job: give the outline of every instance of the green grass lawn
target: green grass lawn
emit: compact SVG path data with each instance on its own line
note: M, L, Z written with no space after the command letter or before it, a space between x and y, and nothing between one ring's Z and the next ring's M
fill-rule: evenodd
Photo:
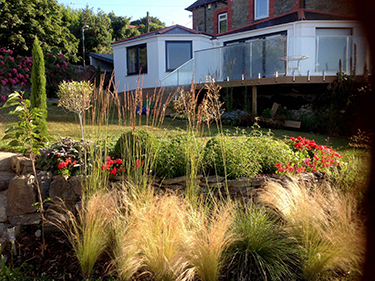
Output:
M80 139L80 128L78 118L75 114L57 106L56 103L48 103L48 131L51 137L55 138L62 137L70 137L74 139ZM291 136L296 137L300 135L307 138L314 140L319 144L331 146L339 151L343 152L352 149L348 146L349 141L347 137L333 137L326 135L302 132L297 130L273 129L271 132L275 138L281 139L285 139ZM107 124L101 126L95 125L90 125L91 121L87 119L84 128L85 137L91 140L101 138L105 135L109 136L113 141L117 140L123 132L131 128L130 124L119 126L116 118L109 117ZM148 128L153 130L156 135L163 135L167 131L186 130L186 121L184 120L165 117L163 124L157 127L148 126ZM12 122L16 122L16 117L8 115L10 108L0 108L0 139L3 138L6 125ZM251 132L252 128L236 128L229 126L223 126L223 131L233 133L243 130L246 134ZM208 132L207 128L204 135L209 136L217 134L218 130L214 124ZM0 140L0 150L13 150L8 146L6 141ZM146 116L142 116L141 122L137 121L137 125L147 126ZM266 128L260 128L265 135L270 131ZM150 119L147 124L151 124Z

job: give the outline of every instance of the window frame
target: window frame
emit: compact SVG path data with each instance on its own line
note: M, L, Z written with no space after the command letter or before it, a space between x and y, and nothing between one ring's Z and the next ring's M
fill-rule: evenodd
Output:
M254 20L258 20L262 19L270 17L269 16L269 0L254 0ZM257 13L257 7L258 3L263 2L261 1L266 1L266 5L267 9L266 15L258 16Z
M166 70L166 72L172 72L177 68L172 69L168 68L168 57L169 59L168 52L168 44L179 43L189 43L190 45L190 59L188 60L192 59L193 55L193 41L191 40L167 40L169 41L165 41L165 58L166 66L165 64Z
M127 65L126 63L127 71L127 76L143 74L147 74L148 73L147 60L148 62L147 54L148 56L147 49L147 43L143 43L145 44L141 44L132 46L126 48L127 56ZM136 60L135 65L136 63L136 69L138 69L138 71L132 72L130 72L129 67L129 50L132 50L130 49L135 49L136 51ZM140 67L140 50L144 48L146 48L146 69Z
M217 18L218 22L218 34L228 31L228 14L229 13L226 12L218 14ZM221 24L220 24L222 21L226 21L226 29L225 31L221 31L220 26L221 28ZM223 16L221 15L225 15L225 19L220 19L220 16Z

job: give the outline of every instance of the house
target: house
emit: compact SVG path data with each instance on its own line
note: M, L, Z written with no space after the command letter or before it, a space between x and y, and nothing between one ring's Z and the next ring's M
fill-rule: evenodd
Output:
M360 25L355 19L346 3L339 0L198 0L185 9L193 13L193 28L189 29L178 25L165 28L161 30L112 43L114 53L115 79L121 86L131 90L135 89L139 74L143 75L143 88L152 88L156 86L178 86L190 84L193 78L197 82L204 82L208 75L219 81L241 81L241 85L269 83L271 78L276 82L285 81L285 83L309 83L314 82L325 83L340 70L349 74L354 68L357 74L362 74L365 66L369 69L367 48Z
M115 78L115 82L119 83L120 87L119 91L134 90L137 86L137 81L141 75L142 88L153 88L160 85L160 80L178 68L179 66L192 59L194 52L212 47L211 36L208 34L178 25L174 25L159 30L114 42L112 45L114 57Z
M89 52L90 61L90 65L93 65L97 69L100 62L101 71L104 72L104 71L108 72L112 72L114 67L113 55L107 54L101 54Z

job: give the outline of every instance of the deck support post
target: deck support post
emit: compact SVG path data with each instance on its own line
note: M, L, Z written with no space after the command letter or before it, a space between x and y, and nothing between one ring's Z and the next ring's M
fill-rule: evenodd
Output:
M252 86L252 111L255 117L256 115L257 117L257 86Z

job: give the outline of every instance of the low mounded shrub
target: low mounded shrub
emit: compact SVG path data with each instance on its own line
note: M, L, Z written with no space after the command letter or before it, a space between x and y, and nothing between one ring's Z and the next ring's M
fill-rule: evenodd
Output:
M206 171L211 174L217 174L221 176L226 176L230 179L233 179L243 177L254 177L262 170L260 153L255 143L251 142L247 136L239 136L235 137L220 135L218 135L207 142L205 149L203 162L205 166Z
M273 139L272 137L264 136L258 137L249 137L247 141L251 147L256 147L257 151L259 154L259 158L261 165L261 172L266 173L272 173L276 171L275 163L292 161L294 156L293 152L288 145L285 144L285 142Z
M155 161L153 169L153 172L157 175L164 178L170 178L182 176L186 175L189 161L191 161L191 157L193 157L193 161L199 154L200 156L204 147L204 141L196 138L194 139L184 134L178 134L176 135L168 135L164 137L157 140L157 152ZM198 142L194 144L195 151L190 151L191 143L189 144L188 142L194 142Z
M129 131L122 134L116 143L114 148L111 152L111 157L123 159L128 161L132 161L136 159L144 159L147 154L151 153L154 146L154 138L153 134L152 134L147 131L143 129L137 129L134 131Z

